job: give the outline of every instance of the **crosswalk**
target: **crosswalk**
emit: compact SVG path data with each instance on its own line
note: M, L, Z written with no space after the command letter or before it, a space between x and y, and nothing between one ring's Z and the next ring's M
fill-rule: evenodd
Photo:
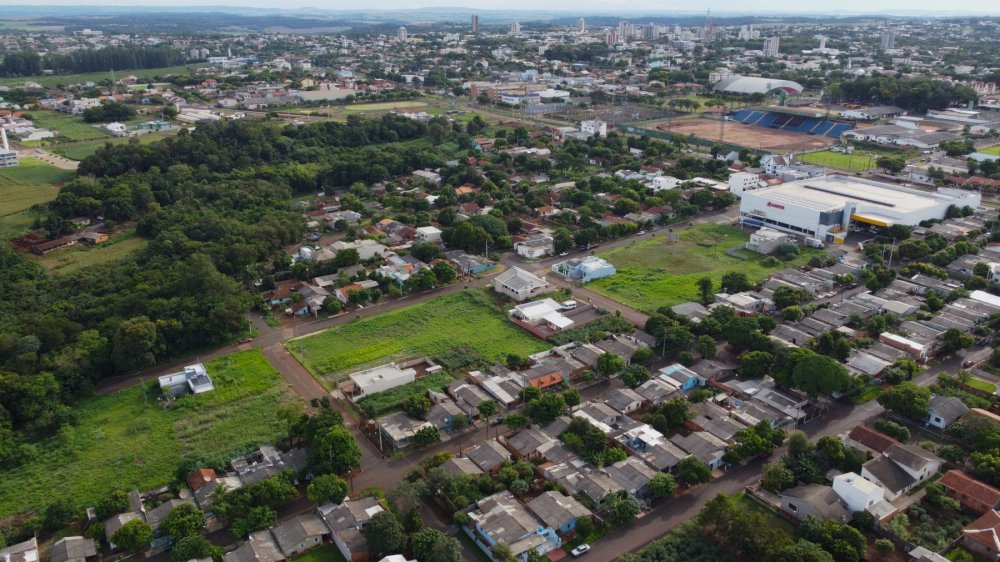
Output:
M282 350L283 352L284 348L283 345L279 342L280 343L276 343L268 345L262 348L262 350L266 352L271 351L275 351Z

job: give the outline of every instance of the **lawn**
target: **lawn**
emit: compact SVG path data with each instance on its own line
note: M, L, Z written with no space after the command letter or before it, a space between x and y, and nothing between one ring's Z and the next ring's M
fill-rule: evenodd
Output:
M139 237L133 229L116 233L105 243L95 246L80 244L41 256L29 256L40 263L49 273L60 274L67 274L88 266L102 264L126 258L138 253L148 245L148 240Z
M977 378L972 377L965 384L970 387L979 390L992 394L996 393L997 389L996 385L984 380Z
M370 103L366 103L344 106L345 111L349 113L367 111L386 111L395 109L414 108L422 108L428 106L427 102L411 100L402 100L398 101Z
M503 361L510 352L526 356L548 348L545 343L531 336L508 321L485 290L466 290L461 292L371 317L327 330L318 334L288 342L287 347L313 374L339 381L348 370L352 371L398 359L440 354L461 345L468 345L489 361Z
M37 127L49 129L56 133L57 137L63 137L68 141L81 141L111 137L110 133L101 129L97 126L85 123L82 117L49 110L32 110L25 115L31 119Z
M774 527L784 532L790 537L794 537L796 533L795 527L792 523L778 515L776 511L769 509L750 497L743 493L737 494L739 504L747 511L764 515L768 520L769 526Z
M344 558L334 543L330 543L317 548L315 548L302 555L292 558L296 562L345 562Z
M0 79L0 85L14 88L23 87L25 82L35 82L45 87L53 87L59 85L65 85L90 82L101 83L110 79L110 72L103 72L57 75L33 76L29 77L7 78ZM116 77L120 79L125 76L133 75L144 81L153 79L157 77L165 77L169 75L188 75L195 69L205 65L199 65L166 67L155 69L133 70L122 70L116 69Z
M59 184L68 180L74 175L72 171L62 170L36 159L26 157L20 159L19 166L0 170L0 223L4 222L7 217L21 212L37 204L45 203L54 199L60 188Z
M116 394L85 399L77 405L78 423L37 444L37 456L25 465L0 473L0 519L16 513L43 508L55 498L68 499L78 506L92 506L110 490L118 487L146 489L172 483L181 458L226 459L282 437L288 432L276 413L279 404L299 399L286 387L279 375L257 349L221 357L206 363L217 390L198 396L186 396L172 403L172 410L156 399L159 392L154 380Z
M134 139L138 139L138 142L143 145L158 142L170 134L162 134L152 133L138 136L125 138L119 137L110 137L56 145L49 148L51 151L61 155L70 160L81 161L95 153L100 148L104 147L106 143L119 144L125 144Z
M414 396L426 396L428 391L442 392L447 385L456 380L446 372L441 371L418 378L414 383L408 384L365 397L359 401L359 406L370 405L376 417L401 408L404 401Z
M1000 156L1000 145L995 145L997 146L992 146L987 148L979 149L978 152L993 155Z
M850 171L866 171L872 169L876 166L876 156L864 152L859 153L847 154L823 150L824 151L813 152L802 154L797 157L798 160L805 163Z
M749 240L749 236L736 227L705 223L680 232L680 240L672 242L662 235L597 254L615 265L618 274L589 283L587 287L629 306L651 312L659 308L697 299L699 295L696 283L701 277L708 276L718 289L723 274L732 271L742 272L753 282L764 279L769 273L780 269L800 266L819 251L800 247L800 256L792 261L770 266L764 265L765 255L741 261L724 253L726 249L738 246Z

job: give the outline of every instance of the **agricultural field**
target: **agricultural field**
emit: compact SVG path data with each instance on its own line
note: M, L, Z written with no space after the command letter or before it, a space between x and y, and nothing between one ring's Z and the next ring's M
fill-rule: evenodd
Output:
M866 171L876 167L877 156L869 153L855 151L852 155L825 150L824 151L812 152L799 155L797 158L801 162L843 170L852 171Z
M156 142L174 133L165 134L161 133L154 133L146 134L135 137L121 138L123 137L111 137L56 145L48 148L50 151L58 154L68 159L76 161L81 161L93 154L107 143L118 144L125 144L133 139L137 139L140 144L148 144Z
M770 266L763 263L769 258L746 252L750 259L742 260L726 255L724 250L736 247L748 241L750 236L737 227L713 224L704 224L682 231L678 242L670 242L666 236L660 236L597 254L617 267L616 275L591 282L586 287L622 303L650 313L663 306L669 306L698 299L697 280L708 275L718 288L723 273L734 271L742 272L753 282L763 279L771 272L788 267L796 267L807 262L818 250L801 248L799 257L789 262L780 262Z
M68 274L85 267L102 264L130 257L138 253L148 245L148 240L140 238L133 229L113 234L106 243L95 246L80 244L41 256L29 256L29 258L38 262L51 274Z
M56 435L37 445L37 456L25 465L0 473L0 518L30 510L41 509L56 498L65 498L80 506L93 505L111 490L118 487L146 489L172 483L182 458L195 458L207 461L229 458L285 436L287 429L276 413L279 405L298 400L258 349L220 357L207 363L206 367L215 384L215 391L198 396L186 396L172 403L170 408L157 399L159 392L155 380L116 394L85 399L76 407L78 425L66 427Z
M466 290L455 294L445 296L327 330L318 334L288 342L286 347L309 370L329 383L340 382L348 372L398 359L437 355L462 345L472 348L487 360L503 361L510 352L526 356L550 347L508 321L486 290Z
M25 115L34 122L37 127L50 129L59 137L64 138L68 141L82 141L106 138L110 138L111 134L96 126L85 123L82 117L49 110L34 110Z
M90 82L97 84L111 80L110 72L98 72L94 73L87 73L56 75L49 75L0 79L0 85L14 88L23 87L25 82L34 82L48 88L57 86ZM197 67L208 66L204 64L197 65L167 67L154 69L132 70L115 70L118 78L129 75L134 75L142 81L148 80L152 81L158 77L162 77L191 74Z
M73 177L73 171L62 170L36 159L25 157L20 159L20 166L0 170L0 239L6 240L20 236L29 231L34 221L34 215L28 211L33 205L46 203L54 199L58 193L62 183Z
M1000 145L998 145L978 150L979 152L991 155L1000 156Z

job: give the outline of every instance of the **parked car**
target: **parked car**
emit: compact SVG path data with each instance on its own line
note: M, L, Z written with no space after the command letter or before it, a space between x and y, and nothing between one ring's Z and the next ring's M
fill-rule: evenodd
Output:
M572 310L576 308L578 303L574 300L562 301L560 309L564 311L568 311Z
M973 360L964 360L962 364L962 368L966 368L973 367L977 362Z
M247 337L242 339L238 342L241 344L248 344L252 342L253 340L253 338L249 337Z
M591 548L589 544L583 544L578 546L571 551L571 555L574 557L578 557L588 552Z

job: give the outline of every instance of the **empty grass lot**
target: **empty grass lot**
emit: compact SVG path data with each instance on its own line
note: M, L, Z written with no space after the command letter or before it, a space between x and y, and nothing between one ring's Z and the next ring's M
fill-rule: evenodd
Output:
M55 145L49 148L51 151L61 155L70 160L81 161L95 153L100 148L104 147L107 143L116 144L125 144L129 142L133 139L137 139L139 143L144 145L156 142L165 138L172 133L151 133L133 137L126 138L116 137L110 137L98 139Z
M798 156L798 160L805 163L850 171L866 171L874 168L877 157L871 154L856 151L851 154L846 154L825 150L823 151L806 153Z
M23 87L26 82L34 82L46 87L94 82L98 84L111 80L110 72L104 72L88 73L10 78L0 79L0 85L16 88ZM191 74L197 67L208 66L205 64L198 65L166 67L155 69L133 70L116 70L116 77L119 79L125 76L134 75L142 81L160 81L154 78Z
M411 100L401 100L399 101L364 103L344 106L345 111L351 113L367 111L388 111L396 109L417 108L422 108L428 106L427 102Z
M53 110L31 110L26 116L32 120L37 127L50 129L59 137L63 137L69 141L82 141L112 137L109 133L91 124L86 123L82 117L54 111Z
M464 344L476 349L485 359L503 361L510 352L525 356L549 348L546 344L511 323L493 303L492 297L483 290L467 290L350 323L304 338L288 342L286 346L313 374L338 383L348 372L398 359L438 354Z
M658 308L698 299L697 279L708 275L718 289L723 274L732 271L745 273L751 282L759 281L775 270L801 265L818 251L800 247L800 258L771 267L763 265L764 256L755 256L746 260L740 260L724 254L725 249L738 246L748 241L750 237L738 228L724 225L707 224L695 226L681 232L679 242L669 242L666 235L658 235L654 238L597 254L613 264L619 273L590 283L586 287L622 303L651 313Z
M50 273L57 274L68 274L85 267L106 263L130 257L144 249L148 244L148 240L139 237L134 230L127 230L115 234L106 242L96 246L81 244L41 256L29 256L37 261Z
M35 158L20 158L20 166L0 170L0 238L5 240L22 235L29 230L34 221L34 215L26 211L34 205L46 203L56 198L62 183L73 177L73 172L58 169Z
M976 378L974 377L969 379L966 383L966 385L972 388L992 394L996 393L997 389L996 385L982 379Z
M215 384L215 391L198 396L186 396L172 403L173 409L167 409L156 399L159 392L155 380L117 394L87 398L75 407L79 423L38 444L38 456L23 466L0 473L0 519L16 513L42 509L56 498L67 498L79 506L93 505L115 487L147 489L171 483L182 458L226 459L284 436L288 430L276 414L279 404L299 400L286 386L280 376L257 349L221 357L207 363L206 367Z
M998 145L978 150L978 152L993 155L1000 156L1000 145Z

